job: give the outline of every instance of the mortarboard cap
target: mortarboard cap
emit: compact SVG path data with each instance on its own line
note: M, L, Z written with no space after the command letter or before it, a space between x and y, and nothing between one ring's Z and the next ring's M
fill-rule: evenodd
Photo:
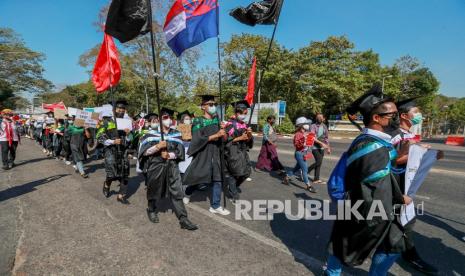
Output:
M115 107L121 108L125 108L129 105L127 101L122 99L123 100L117 100L115 103ZM111 102L110 104L112 104Z
M158 114L154 113L150 113L144 116L145 121L146 120L151 120L155 118L158 118L159 117Z
M169 115L170 117L174 117L173 116L175 112L174 110L164 107L161 110L161 116Z
M231 104L234 108L246 109L250 108L250 107L249 103L245 100L241 100L236 102L235 102Z
M381 88L379 84L376 84L367 92L352 103L346 110L351 116L359 112L363 115L366 116L370 114L372 110L381 104L392 100L384 95Z
M201 98L201 103L202 105L207 102L210 101L215 101L216 96L214 95L206 94L202 94L204 95L196 95Z
M179 112L177 117L179 121L180 120L184 120L182 119L186 116L192 117L193 115L193 113L191 113L187 110L186 110L182 112Z
M416 97L411 98L396 102L397 109L398 109L400 113L407 113L411 108L416 107L418 106L416 102L416 99L421 98L418 96Z

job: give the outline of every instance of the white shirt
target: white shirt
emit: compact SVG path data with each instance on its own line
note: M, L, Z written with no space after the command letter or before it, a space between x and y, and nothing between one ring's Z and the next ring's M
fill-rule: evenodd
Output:
M368 128L364 128L362 131L363 134L367 134L375 136L379 138L388 142L391 142L392 136L386 133L372 129Z
M3 120L0 127L0 141L9 141L7 140L6 125L6 120ZM11 121L9 121L11 128L12 126L13 134L13 141L19 141L18 133L17 131L15 122Z

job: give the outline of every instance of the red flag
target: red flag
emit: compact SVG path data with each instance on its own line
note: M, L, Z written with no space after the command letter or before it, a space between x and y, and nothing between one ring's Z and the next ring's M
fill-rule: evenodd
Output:
M66 108L65 104L62 102L57 103L47 104L43 103L42 106L43 109L47 109L53 112L56 109L60 109L65 110Z
M256 59L254 56L252 67L250 73L248 84L248 91L246 96L245 99L249 104L250 105L252 105L254 101L255 84L256 68Z
M118 84L121 76L121 70L120 63L118 59L118 54L117 49L112 37L105 33L103 42L98 56L96 62L92 75L92 81L98 93L101 93Z

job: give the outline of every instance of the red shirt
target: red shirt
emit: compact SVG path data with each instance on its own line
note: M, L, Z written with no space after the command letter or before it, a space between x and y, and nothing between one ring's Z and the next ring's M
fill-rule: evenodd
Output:
M306 139L304 133L303 133L300 131L299 131L295 133L293 141L296 151L302 151L304 150L306 145L305 146Z

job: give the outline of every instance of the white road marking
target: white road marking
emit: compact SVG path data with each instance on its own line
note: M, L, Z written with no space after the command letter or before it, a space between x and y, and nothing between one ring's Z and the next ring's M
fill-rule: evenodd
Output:
M193 204L188 204L187 207L218 222L252 238L277 250L288 255L300 260L304 264L316 270L322 270L324 264L320 261L298 250L291 248L289 248L281 243L266 237L258 233L240 225L222 217L218 215L213 214L197 205ZM345 273L346 276L350 274Z
M415 198L426 200L430 200L431 198L427 196L415 195Z

